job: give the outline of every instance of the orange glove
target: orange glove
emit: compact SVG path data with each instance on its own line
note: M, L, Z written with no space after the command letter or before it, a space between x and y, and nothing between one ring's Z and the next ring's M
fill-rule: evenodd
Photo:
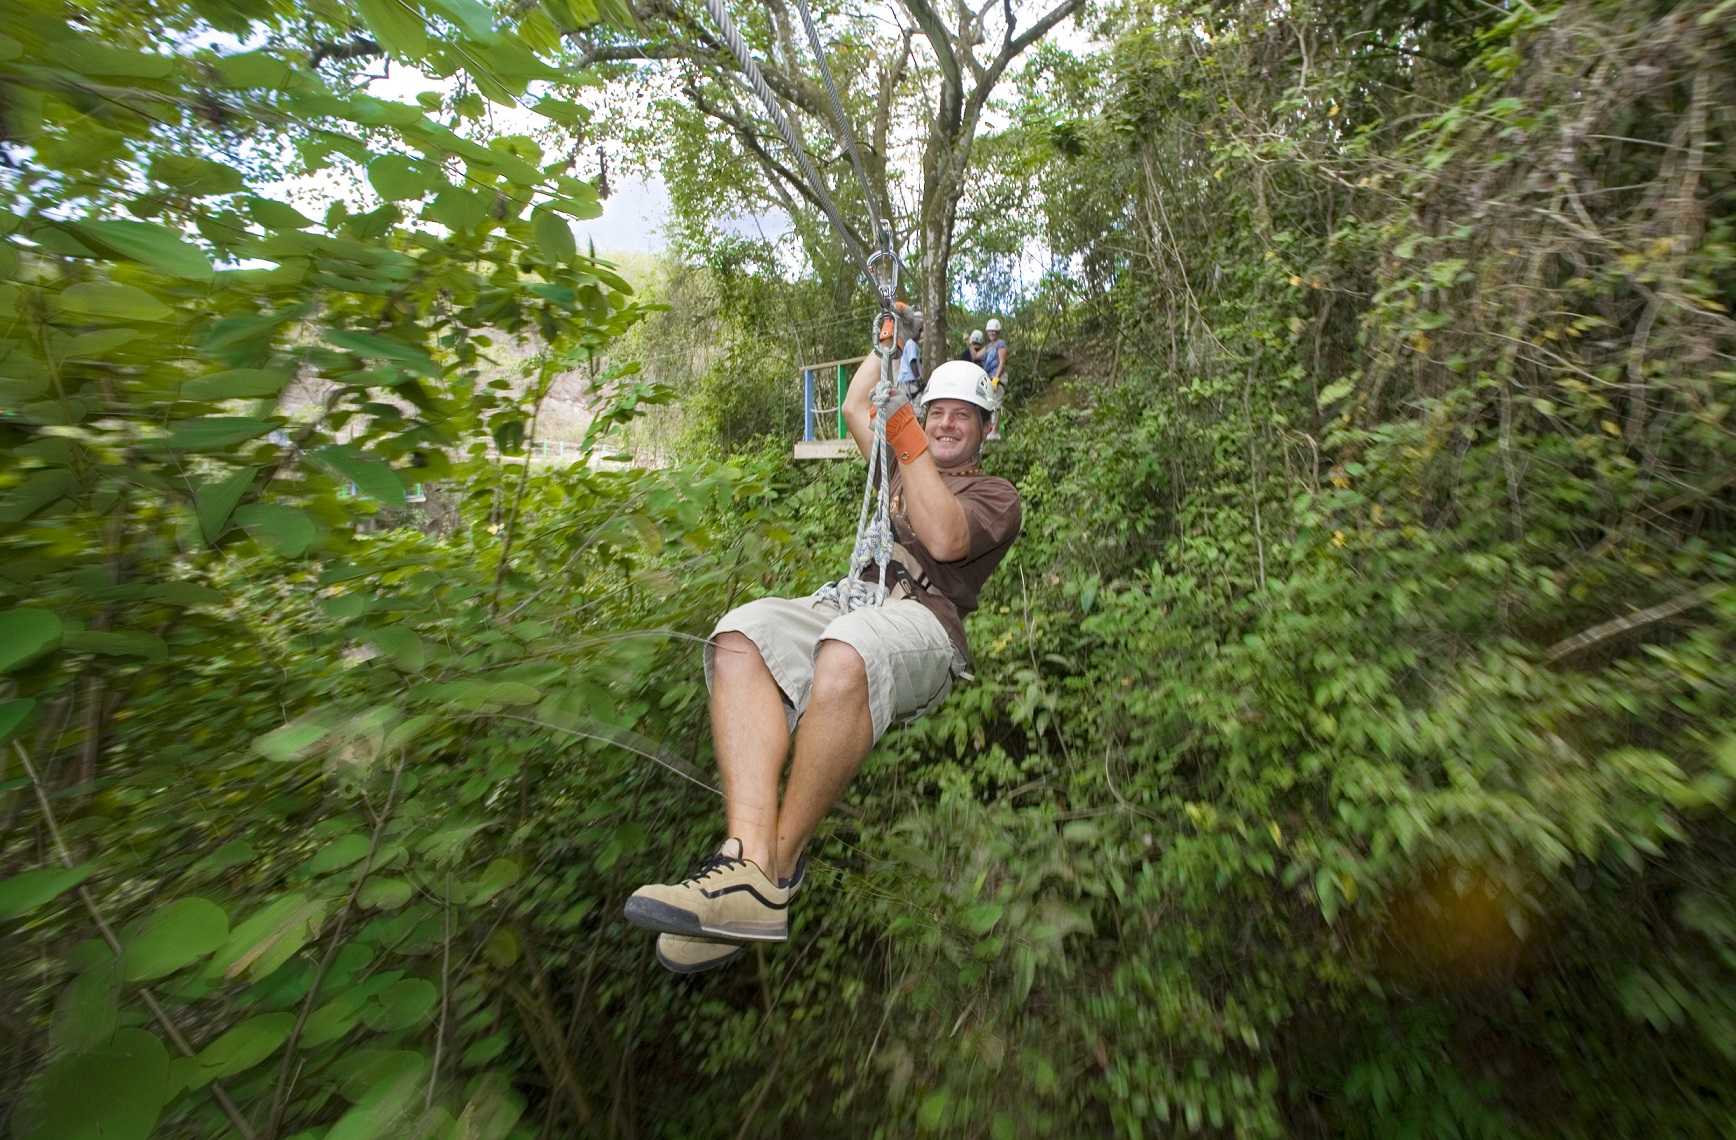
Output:
M922 425L917 419L909 400L901 394L895 393L887 402L889 414L886 424L886 438L900 465L906 465L912 462L928 448L928 440ZM878 409L872 409L871 418L878 413Z

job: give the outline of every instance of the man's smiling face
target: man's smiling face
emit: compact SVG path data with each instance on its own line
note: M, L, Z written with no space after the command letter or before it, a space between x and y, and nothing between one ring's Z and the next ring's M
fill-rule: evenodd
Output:
M981 449L985 430L979 407L962 399L935 399L928 404L924 428L930 443L929 450L937 466L944 469L962 465L975 459Z

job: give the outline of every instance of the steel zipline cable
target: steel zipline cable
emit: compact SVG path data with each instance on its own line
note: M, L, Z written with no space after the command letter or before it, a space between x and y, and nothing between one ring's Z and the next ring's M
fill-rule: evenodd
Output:
M881 344L881 333L894 318L899 266L890 225L878 212L869 179L823 51L807 0L796 2L834 112L838 140L850 156L879 246L869 255L854 238L805 151L779 101L770 88L722 0L705 0L705 5L746 78L808 182L808 188L880 300L871 336L881 363L881 374L871 396L876 413L882 412L893 391L893 346ZM885 432L886 416L878 413L871 418L872 441L854 548L848 575L816 592L838 604L841 613L882 604L886 600L888 572L893 543L888 485L891 470ZM863 577L870 564L879 569L875 582Z
M765 80L745 40L729 15L723 0L704 0L707 10L717 24L726 44L739 63L742 71L786 145L794 156L816 200L867 279L881 296L882 308L890 313L892 298L876 278L869 255L855 239L797 137L781 105ZM840 132L846 136L871 214L876 218L876 231L880 229L865 171L855 148L853 135L845 125ZM821 56L822 75L840 124L844 122L841 102ZM801 14L811 42L818 49L818 37L806 5L801 4Z
M863 193L864 200L875 235L880 235L882 223L864 162L834 81L807 0L796 0L796 4L830 101L841 142L850 158Z

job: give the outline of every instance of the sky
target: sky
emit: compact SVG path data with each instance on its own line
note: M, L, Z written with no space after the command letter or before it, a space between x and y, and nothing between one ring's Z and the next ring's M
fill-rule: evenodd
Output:
M669 204L668 194L661 181L654 176L650 179L637 177L612 180L610 197L603 203L602 217L575 224L574 230L580 244L593 242L600 253L615 252L652 253L663 249L666 244L660 232L667 219Z

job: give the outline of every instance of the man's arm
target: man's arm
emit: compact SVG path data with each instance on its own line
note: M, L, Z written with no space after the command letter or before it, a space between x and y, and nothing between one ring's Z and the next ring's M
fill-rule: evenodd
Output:
M945 483L931 456L924 450L910 461L901 465L907 515L918 538L933 557L942 562L957 561L969 555L969 527L965 512ZM864 458L870 457L873 439L870 417L872 391L879 378L880 358L871 353L859 366L846 393L843 409L846 425ZM910 430L921 431L919 424Z

